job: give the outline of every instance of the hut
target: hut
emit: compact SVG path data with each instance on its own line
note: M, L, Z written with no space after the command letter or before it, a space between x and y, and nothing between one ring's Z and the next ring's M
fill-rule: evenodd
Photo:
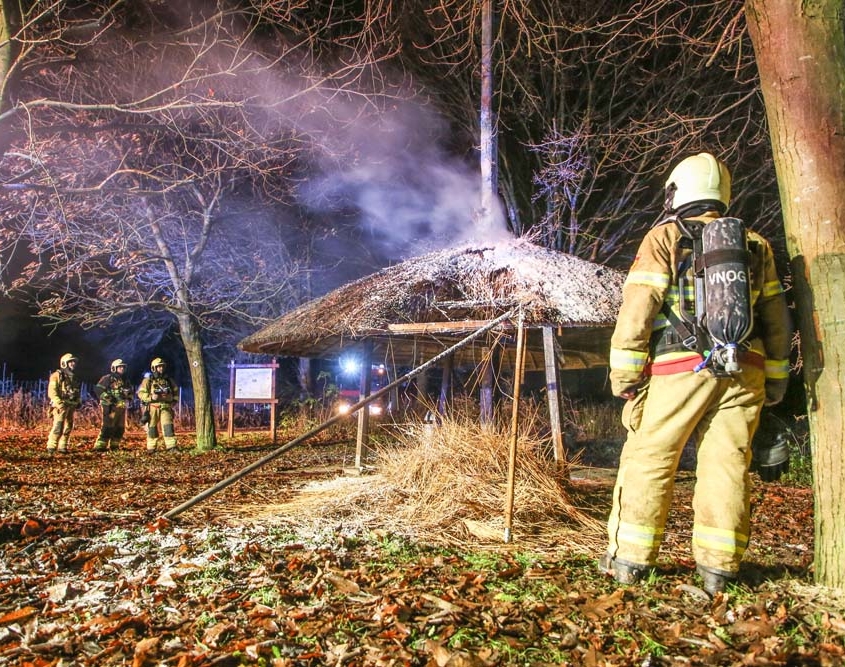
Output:
M510 319L461 349L444 362L444 383L453 364L479 368L479 377L489 377L493 358L499 371L545 370L556 456L563 456L558 395L559 370L606 366L610 337L620 304L624 272L541 247L521 238L487 243L473 242L412 258L352 282L291 311L240 342L239 347L248 352L280 356L334 358L353 348L364 356L366 369L379 360L389 366L414 368L505 313L513 313ZM524 353L518 356L515 344L517 323L525 327ZM359 447L366 440L367 410L359 411ZM370 392L362 376L362 393ZM484 382L482 386L482 413L484 409Z

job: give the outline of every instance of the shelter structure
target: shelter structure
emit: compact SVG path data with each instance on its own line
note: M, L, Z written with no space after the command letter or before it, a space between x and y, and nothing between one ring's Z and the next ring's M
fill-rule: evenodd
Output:
M607 366L610 336L619 309L625 274L621 271L534 245L524 238L484 243L474 242L412 258L352 282L291 311L240 342L243 351L281 356L332 358L353 349L386 366L414 368L506 312L514 312L514 318L456 352L448 364L478 368L484 413L484 377L489 378L494 364L498 372L512 372L518 378L523 370L545 370L553 429L557 421L555 453L562 457L558 370ZM525 328L524 354L517 354L517 318ZM366 430L366 409L359 412L359 444L362 424Z

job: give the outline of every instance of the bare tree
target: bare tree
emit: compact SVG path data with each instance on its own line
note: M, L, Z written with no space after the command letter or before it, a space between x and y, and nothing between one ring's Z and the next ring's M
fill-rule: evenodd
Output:
M38 1L24 18L16 40L38 46L13 65L38 75L22 76L8 115L17 135L1 166L3 212L9 221L1 237L7 255L24 244L31 259L13 286L31 291L44 317L99 327L140 313L165 314L176 321L192 377L199 449L216 444L203 344L215 333L267 319L299 300L295 279L299 270L281 212L315 159L340 160L356 148L328 131L334 126L359 119L379 99L388 97L396 89L379 80L382 98L371 94L374 77L366 72L381 55L335 46L330 70L313 62L314 52L330 42L295 24L275 27L262 22L262 15L233 5L162 6L155 4L58 3L47 13Z
M543 244L595 260L624 263L660 210L662 178L677 155L708 149L729 161L737 175L735 212L764 232L777 228L777 204L754 65L753 54L744 31L741 1L715 3L656 2L628 4L608 1L569 3L526 2L497 5L495 56L496 105L499 187L513 232L520 234L530 229ZM457 0L439 0L410 15L402 26L417 52L404 52L410 67L437 90L436 103L451 116L470 146L478 145L477 82L481 70L480 49L481 4Z

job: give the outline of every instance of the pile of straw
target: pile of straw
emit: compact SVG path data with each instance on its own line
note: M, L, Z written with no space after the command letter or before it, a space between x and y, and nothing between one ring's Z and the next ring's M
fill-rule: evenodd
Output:
M286 522L328 524L390 531L433 544L502 544L504 537L510 435L507 428L485 427L469 420L446 419L439 425L415 424L397 435L390 444L379 447L374 456L374 474L339 478L308 485L291 502L252 513L251 520L272 521L273 516ZM562 474L548 455L548 444L537 437L525 435L518 439L515 473L512 533L514 544L520 547L566 546L572 550L594 551L602 538L603 524L574 506L569 499Z

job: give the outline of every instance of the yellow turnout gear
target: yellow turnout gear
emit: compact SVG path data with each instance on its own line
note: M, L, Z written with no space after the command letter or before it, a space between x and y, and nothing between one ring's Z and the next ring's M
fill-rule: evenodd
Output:
M749 473L751 442L764 402L777 402L782 398L787 386L792 327L770 244L757 233L748 231L750 290L755 326L739 352L740 373L718 377L708 369L694 371L703 358L696 349L686 347L664 311L664 304L678 317L683 300L679 291L679 270L689 271L689 247L681 243L681 231L673 221L653 227L642 241L623 288L623 301L611 341L610 378L613 395L628 397L621 416L628 435L622 452L608 525L608 545L604 563L609 569L617 562L617 580L655 563L662 540L674 486L674 476L685 444L693 437L697 454L692 551L698 566L709 576L733 578L750 539ZM689 205L690 220L706 223L719 217L718 209L726 206L730 198L730 176L722 164L706 153L680 163L667 182L667 204L674 193L674 209Z

